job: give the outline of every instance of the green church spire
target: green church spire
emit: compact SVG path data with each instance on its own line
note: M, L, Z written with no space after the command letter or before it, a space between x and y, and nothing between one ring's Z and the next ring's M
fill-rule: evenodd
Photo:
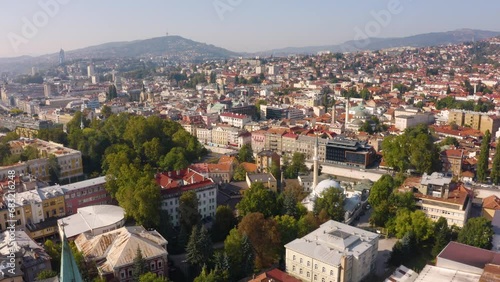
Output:
M65 235L64 228L62 225L62 245L61 258L60 277L60 282L83 282L83 280L80 272Z

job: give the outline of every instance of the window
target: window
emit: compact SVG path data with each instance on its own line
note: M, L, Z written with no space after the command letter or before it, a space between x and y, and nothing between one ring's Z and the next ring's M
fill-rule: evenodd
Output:
M297 256L293 255L293 259L295 262L296 257Z
M125 271L121 271L120 275L122 279L125 278Z
M324 274L325 270L325 267L322 267L322 271Z
M154 261L150 263L152 264L149 266L151 266L151 270L155 270L155 266L156 266Z
M300 259L300 263L302 264L303 263L303 259L301 257Z
M315 269L318 269L318 265L316 263L314 266Z
M333 270L331 270L330 273L331 276L333 276Z
M307 266L310 266L310 261L307 261Z
M129 277L132 277L132 270L128 270Z
M310 277L310 272L308 270L307 275L307 277Z
M162 266L162 262L160 261L158 261L158 268L161 268Z
M295 271L295 267L296 268L294 264L292 267L292 271Z
M315 273L314 278L314 280L317 280L317 275Z
M302 267L299 271L300 274L304 273L303 272Z

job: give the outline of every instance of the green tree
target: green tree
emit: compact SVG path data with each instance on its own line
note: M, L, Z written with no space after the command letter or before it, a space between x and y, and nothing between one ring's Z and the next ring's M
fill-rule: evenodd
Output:
M168 279L164 277L159 276L156 274L151 272L147 272L139 277L139 282L168 282Z
M213 233L215 241L220 241L226 238L232 228L233 229L235 225L236 227L237 221L231 208L227 205L222 205L217 207L215 217L215 222L213 228Z
M274 219L277 224L278 229L280 236L280 250L281 256L283 256L285 252L284 246L298 237L298 227L297 220L293 216L287 215L280 216L276 216Z
M201 269L203 265L209 263L213 255L213 251L212 242L208 233L205 227L201 227L201 229L196 226L192 228L191 235L186 248L187 256L186 255L187 260L190 264L198 269Z
M249 213L243 218L238 226L239 232L247 235L255 254L255 266L260 269L270 266L278 260L279 252L280 236L276 222L271 218L266 219L262 213Z
M298 223L298 237L302 237L308 234L319 227L320 224L318 218L316 218L312 212L308 212L299 219L297 225Z
M426 172L430 173L434 171L440 171L439 148L434 142L431 132L428 129L426 125L420 125L415 127L407 128L403 134L398 136L389 136L384 139L382 143L383 153L384 159L388 165L399 171L405 171L409 168L414 168L420 173Z
M179 147L175 147L166 154L162 160L160 160L159 164L161 168L167 171L176 170L181 170L187 168L189 165L189 163L186 156L186 152L184 148Z
M376 207L386 200L388 200L391 194L395 187L395 183L393 177L389 175L385 174L380 179L375 182L370 190L370 193L368 198L368 202L374 207Z
M179 218L180 216L179 222L181 227L190 235L192 228L200 223L201 216L198 210L198 199L194 191L187 191L182 194L179 200Z
M48 166L50 181L53 183L60 183L61 169L57 159L55 155L51 154L48 158Z
M235 170L233 176L233 180L236 181L245 181L246 177L246 172L243 166L242 165L238 165Z
M309 170L305 164L305 159L306 161L305 155L299 152L295 152L292 156L291 164L285 168L284 175L286 179L294 179L298 177L299 173L305 173L309 171Z
M133 261L133 280L135 281L139 281L140 277L144 274L148 272L148 266L145 259L143 257L141 249L138 246L136 253L136 255Z
M60 244L56 244L51 240L46 240L44 244L44 248L49 256L51 257L51 265L53 270L57 272L59 272L60 268L61 256L61 246Z
M343 206L344 196L342 190L332 187L321 193L320 197L317 198L314 205L314 210L315 214L319 214L323 210L325 210L326 214L332 219L336 221L342 222L345 218L345 212Z
M500 182L500 148L497 148L493 159L491 172L490 176L492 181L495 185L498 185ZM500 138L498 141L497 139L497 144L500 144Z
M264 187L263 182L254 182L248 190L245 191L242 199L236 206L239 215L244 216L251 213L257 212L261 213L266 217L268 217L276 215L280 212L279 207L277 204L277 199L276 194L272 191Z
M450 241L450 231L448 226L447 221L444 217L440 217L434 226L434 242L433 247L431 253L433 257L436 257L446 246Z
M201 273L192 281L195 282L216 282L215 273L210 271L208 271L206 266L205 265L202 269Z
M485 249L491 249L493 232L492 226L490 221L483 217L476 218L470 218L458 234L458 242L472 246Z
M102 116L106 119L107 119L112 116L113 113L112 112L111 107L107 106L108 105L103 105L100 112Z
M108 101L113 100L111 99L117 98L117 90L115 86L115 84L114 86L113 84L108 87L108 92L106 93L106 97Z
M482 140L480 153L477 164L477 172L476 170L477 180L480 182L484 182L486 179L488 174L489 146L490 141L491 137L490 132L487 130Z
M398 211L393 224L389 229L395 233L396 237L401 238L408 232L412 232L415 236L417 242L427 241L433 234L433 223L423 212L419 210L412 212L406 209L402 209Z
M253 249L247 235L241 233L235 228L230 231L224 242L224 251L228 259L229 265L229 273L230 281L237 281L240 279L249 275L253 272L254 264L254 256Z
M36 280L42 280L54 277L58 275L58 273L52 270L44 270L40 272L39 272L36 278Z
M253 156L253 152L252 148L250 144L244 144L240 149L238 153L238 158L239 162L253 162L254 160Z

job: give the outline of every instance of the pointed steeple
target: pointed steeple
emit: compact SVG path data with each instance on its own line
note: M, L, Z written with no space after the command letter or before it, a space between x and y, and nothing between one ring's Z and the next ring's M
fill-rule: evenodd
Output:
M62 242L61 261L59 281L62 282L83 282L83 280L75 259L72 253L65 234L64 229L64 222L61 227L62 231L62 239L61 237Z

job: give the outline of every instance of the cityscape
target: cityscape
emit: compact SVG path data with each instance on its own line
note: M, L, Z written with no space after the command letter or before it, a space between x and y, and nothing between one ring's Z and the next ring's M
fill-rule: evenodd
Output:
M446 13L447 26L433 10L425 19L429 4L398 0L364 3L365 7L344 3L294 3L286 8L259 2L217 0L199 5L157 0L148 6L103 4L87 22L92 34L77 27L82 14L91 13L82 1L43 0L33 4L7 4L24 12L19 21L14 14L2 19L5 44L0 50L0 282L44 281L139 282L191 281L312 282L375 282L500 281L500 123L500 24L490 19L499 3L492 3L481 19L458 21ZM133 11L138 15L128 23L105 22L103 17ZM322 9L307 23L294 19L303 9ZM335 7L347 13L332 20L324 10ZM470 12L464 7L453 8L457 18ZM250 26L246 19L251 16L258 22L258 10L263 20ZM172 6L161 19L163 1ZM420 26L411 22L414 17L429 21ZM359 15L346 15L356 9Z

